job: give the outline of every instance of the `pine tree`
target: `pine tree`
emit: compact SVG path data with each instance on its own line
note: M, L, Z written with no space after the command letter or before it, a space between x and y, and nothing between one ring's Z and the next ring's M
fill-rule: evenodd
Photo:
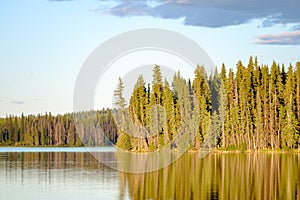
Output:
M237 134L237 146L239 146L243 144L249 140L249 128L248 123L249 119L248 118L249 114L248 105L248 97L250 88L249 87L248 81L250 77L248 72L246 68L243 65L241 61L240 60L237 64L237 73L236 77L238 97L238 104L240 112L239 121L239 126Z
M14 117L13 132L13 138L12 143L14 144L19 142L19 124L17 116Z
M262 89L261 93L263 105L262 104L263 110L263 123L264 135L261 134L260 139L259 137L260 141L261 148L267 148L268 139L270 134L269 119L270 114L269 103L269 70L268 66L263 66L262 69Z
M296 106L296 113L297 121L300 122L300 66L300 62L298 62L296 63L295 80L296 90L295 90ZM298 130L300 130L300 123L298 125Z
M227 111L228 102L227 101L226 88L229 88L227 87L227 83L225 67L223 64L224 68L222 66L221 77L220 86L218 91L219 101L218 100L219 105L218 112L221 125L220 132L220 138L221 144L220 144L222 148L225 148L226 144L226 135L225 126Z
M262 89L262 85L261 81L262 75L260 67L256 64L255 65L255 77L256 81L255 90L256 91L254 117L254 131L253 147L254 149L258 149L262 148L261 139L262 141L263 136L264 135L262 135L264 131L263 128L263 112Z
M69 126L67 138L67 143L71 146L75 145L75 127L73 123L71 121Z
M278 119L279 99L277 87L278 83L278 78L280 75L280 73L278 65L274 62L273 63L271 67L271 71L269 85L269 106L270 112L269 110L270 115L269 122L270 137L270 141L272 149L280 147L279 146L279 141L277 141Z
M150 99L148 108L149 118L149 125L150 135L156 136L148 139L151 147L151 149L155 149L163 145L163 126L165 119L165 114L162 105L163 88L161 71L159 66L155 65L153 69L153 73L152 90L150 95Z
M195 143L195 147L198 149L203 141L206 133L208 132L210 124L211 99L210 91L209 86L207 80L206 73L204 67L197 66L197 67L194 73L195 73L195 78L193 82L194 98L195 102L196 100L195 106L196 104L198 105L199 115L200 120L199 123L199 129L197 133L196 134Z
M238 143L238 135L240 120L240 114L239 116L240 110L238 104L238 90L237 85L232 69L229 70L228 81L227 97L228 107L228 112L226 113L225 128L226 143L228 148L231 145L235 145L235 147Z
M168 143L173 137L176 131L175 128L176 127L175 124L176 123L175 118L175 112L174 99L174 95L170 89L168 81L165 79L163 91L163 106L166 113L166 118L165 123L163 127L164 131L164 139L165 143Z
M285 107L286 111L285 126L283 131L282 140L282 144L283 148L288 147L288 148L292 148L296 146L296 142L298 141L298 123L294 110L295 110L295 106L294 98L295 88L294 83L295 85L294 75L292 66L291 65L288 69L287 79L285 91L284 95L285 99Z
M134 87L134 90L130 99L129 108L130 115L133 120L136 132L135 134L139 136L138 137L132 138L131 141L132 146L137 150L144 150L148 148L148 145L146 139L147 134L146 133L147 129L146 131L144 128L147 124L147 120L148 116L147 117L148 98L146 89L143 77L142 75L139 75L138 79Z
M180 151L185 149L190 146L190 144L196 133L196 136L195 141L197 138L197 133L199 136L198 126L199 128L199 111L194 114L193 113L191 107L189 87L187 82L186 81L183 77L181 77L179 70L175 75L173 79L173 83L174 91L175 95L177 98L176 104L178 111L175 111L175 121L179 119L180 117L180 121L177 121L176 124L178 123L178 128L175 137L175 147L177 147ZM196 101L194 104L196 108L194 109L198 109L199 106ZM199 146L200 148L200 143Z
M124 87L121 77L118 78L119 82L118 85L114 92L115 101L114 103L118 110L119 109L121 111L125 110L126 104L125 105L125 100L122 93L123 93Z
M133 147L131 145L130 136L123 130L126 130L126 117L125 110L126 106L124 97L123 96L123 92L124 88L123 83L121 78L119 76L119 82L117 87L115 91L114 90L115 104L118 110L117 111L117 121L119 136L116 145L122 149L125 150L129 150Z

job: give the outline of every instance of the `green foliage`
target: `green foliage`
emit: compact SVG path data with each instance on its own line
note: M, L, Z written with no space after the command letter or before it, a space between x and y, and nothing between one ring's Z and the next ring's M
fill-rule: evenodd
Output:
M53 116L49 112L44 115L8 116L4 119L0 119L0 145L49 146L55 145L70 146L92 145L96 146L106 144L108 139L123 149L140 151L155 150L164 146L185 133L192 133L191 135L176 142L174 147L183 146L187 143L191 143L193 149L200 149L209 143L224 149L244 151L248 149L292 149L299 148L300 142L299 132L300 128L300 62L296 63L295 70L291 64L287 70L274 61L270 67L266 65L259 65L257 59L250 57L248 64L244 65L240 60L237 64L237 70L229 69L227 74L226 66L222 64L221 73L217 69L208 77L203 66L197 66L194 72L194 79L185 79L181 76L179 71L174 75L173 82L169 85L168 81L164 80L159 66L155 65L153 71L153 84L145 83L141 74L138 78L127 106L123 94L124 87L121 77L114 93L116 109L112 110L93 111L61 115ZM135 137L129 132L143 128L151 136L141 135L141 137ZM117 115L117 121L113 119L112 111ZM74 114L80 123L74 120Z
M231 151L239 149L234 145L232 144L230 145L225 149Z
M119 133L118 141L117 141L116 145L120 148L124 150L130 150L132 148L130 140L130 136L128 134L124 133Z
M99 111L92 111L52 116L50 112L43 115L39 114L37 116L33 115L24 116L22 113L21 117L12 116L8 116L4 119L0 119L0 145L3 146L13 145L18 146L80 146L84 145L99 146L106 144L109 144L108 140L103 137L103 132L112 143L116 143L117 137L117 128L116 126L110 110L106 109ZM76 115L77 121L80 121L80 123L74 121L74 115ZM102 130L102 133L99 131Z
M210 116L212 105L211 91L208 83L206 74L205 70L203 66L197 66L196 70L194 71L195 77L193 81L193 88L194 96L193 94L195 108L198 110L199 114L199 126L197 129L195 144L195 148L199 149L201 144L204 140L205 136L209 130L210 122ZM213 98L216 99L217 101L217 98Z
M114 92L115 101L114 103L118 109L125 109L125 100L122 93L123 93L124 87L121 77L119 77L119 83L117 87Z
M241 151L245 151L249 148L247 148L247 144L245 143L241 143L238 147L239 150Z
M193 81L183 79L179 72L175 74L171 89L167 80L162 84L162 76L159 66L154 66L152 88L150 93L150 85L147 90L143 81L140 76L130 101L131 116L133 120L147 127L149 131L156 125L155 136L148 138L147 143L149 150L157 149L158 147L168 143L179 133L194 130L194 140L191 148L199 149L209 137L212 143L224 149L244 151L248 149L261 149L298 148L300 139L299 135L300 121L300 63L296 63L296 71L291 65L286 73L284 67L274 62L270 68L266 65L259 66L257 58L250 57L248 64L244 65L240 60L237 64L236 74L231 68L227 74L225 65L222 65L220 74L217 70L208 77L203 66L197 66ZM140 141L132 146L142 147ZM185 119L192 119L196 122L191 123ZM165 120L158 120L161 116L165 116ZM184 141L178 141L178 145L184 144ZM153 106L157 108L153 116ZM164 122L159 124L154 121Z

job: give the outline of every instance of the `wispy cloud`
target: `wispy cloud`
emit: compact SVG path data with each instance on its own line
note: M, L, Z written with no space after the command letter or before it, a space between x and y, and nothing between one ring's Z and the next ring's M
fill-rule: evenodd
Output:
M255 42L259 44L276 45L300 45L300 30L298 31L288 32L284 32L276 34L269 34L261 35L257 36L257 41Z
M183 23L187 25L207 27L219 27L243 24L248 22L253 19L262 19L262 26L270 26L277 24L300 23L300 13L298 9L300 5L300 1L296 0L266 0L262 1L258 0L209 0L211 1L204 0L159 0L137 1L119 0L117 5L113 3L111 7L106 6L105 10L100 8L98 10L109 14L122 17L127 16L141 16L145 15L168 19L177 19L182 18L184 19Z
M300 24L296 24L298 25L295 25L291 27L291 31L293 31L300 30Z
M16 100L11 101L12 104L18 104L19 105L24 104L24 101Z

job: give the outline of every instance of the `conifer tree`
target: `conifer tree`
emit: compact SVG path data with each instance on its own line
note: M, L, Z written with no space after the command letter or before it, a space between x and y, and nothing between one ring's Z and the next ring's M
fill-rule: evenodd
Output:
M255 65L255 77L256 81L255 89L256 93L255 97L255 101L254 120L253 118L254 124L253 144L253 148L256 149L260 149L262 144L261 143L261 142L263 138L263 131L264 133L263 126L263 111L262 92L262 87L261 78L262 76L260 67L256 64Z
M149 125L150 135L154 136L155 135L156 136L148 139L150 139L150 143L151 149L155 149L163 145L163 126L165 119L165 114L162 105L163 87L162 80L162 76L160 68L158 65L155 65L153 69L153 73L152 90L150 94L150 99L148 108L149 118Z
M219 106L218 110L220 122L221 123L220 132L220 138L221 144L219 145L223 148L225 148L226 144L226 134L225 127L227 111L228 101L227 103L226 89L228 88L227 85L226 73L225 69L225 65L223 65L221 73L219 90L218 91L219 100L218 101Z
M126 128L127 123L126 122L126 110L125 112L126 107L125 100L123 96L123 92L124 88L123 83L121 77L119 77L119 82L117 87L115 91L114 90L115 104L118 110L117 117L118 121L116 122L118 126L119 130L118 128L119 135L118 140L116 145L122 149L126 150L130 150L132 148L131 144L130 137L124 130L128 130Z
M165 143L167 143L172 139L174 135L176 130L175 129L175 111L174 100L174 96L169 86L169 84L167 80L165 79L163 91L163 107L166 113L166 118L165 123L163 127L164 131L164 139Z
M264 135L260 137L260 144L262 148L267 148L268 138L269 134L270 136L269 118L270 114L269 103L269 70L268 66L263 66L262 69L262 89L261 93L263 105L263 123Z
M288 148L292 148L296 146L296 142L298 141L298 122L294 111L295 109L294 97L295 89L295 85L294 87L295 82L294 77L293 70L292 66L289 66L288 71L286 84L284 96L285 98L285 107L286 111L285 126L283 130L282 140L282 144L283 148L288 147Z
M300 62L298 62L296 63L295 78L295 84L296 88L295 92L296 104L296 116L299 123L300 121ZM300 122L298 128L299 131L300 126Z
M147 126L147 122L148 114L147 115L148 100L147 93L143 77L142 75L139 75L138 79L134 87L134 90L130 99L129 110L131 118L133 119L133 123L136 128L136 132L138 132L139 137L133 138L131 139L131 143L133 147L137 150L139 150L146 149L148 145L146 141L146 136L145 131L143 127Z
M178 71L173 78L174 92L177 98L177 104L179 111L175 111L180 115L180 121L176 122L177 123L179 128L177 129L176 136L176 140L175 142L177 147L181 150L188 146L190 146L190 143L195 134L199 136L198 128L199 124L199 120L195 119L193 119L193 113L191 108L190 95L188 84L185 79L181 76L180 71ZM197 107L199 107L197 103L193 104ZM197 113L196 117L199 118L199 113ZM196 140L199 141L200 139Z
M194 72L195 74L195 78L193 82L194 98L195 101L197 101L198 108L196 109L199 109L199 119L200 117L199 126L199 131L196 135L195 142L195 146L196 148L200 148L200 146L204 139L206 133L208 132L210 124L211 99L210 91L209 86L207 80L206 73L204 67L197 66L197 67Z

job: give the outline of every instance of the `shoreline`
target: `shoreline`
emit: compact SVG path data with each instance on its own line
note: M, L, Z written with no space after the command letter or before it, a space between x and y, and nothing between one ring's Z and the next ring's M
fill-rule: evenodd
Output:
M282 150L284 149L264 149L256 150L252 149L244 150L230 150L222 149L214 148L216 149L209 150L208 149L209 153L219 153L223 154L234 153L236 154L241 153L269 153L288 154L296 154L294 153L300 154L300 148L296 149ZM34 148L38 149L38 148L42 149L57 148L62 148L66 149L71 148L100 148L115 147L114 145L94 146L69 146L61 145L63 146L58 145L48 146L29 146L23 145L25 146L19 145L0 145L0 148ZM185 152L190 153L199 153L202 151L200 150L194 149L190 149ZM150 151L131 151L134 153L143 153L148 152ZM177 151L175 148L173 151Z
M241 150L225 150L215 149L211 151L214 153L280 153L284 154L295 153L299 153L300 155L300 149L292 149L288 150L278 149L267 149L255 150L251 150L253 149L243 151Z

